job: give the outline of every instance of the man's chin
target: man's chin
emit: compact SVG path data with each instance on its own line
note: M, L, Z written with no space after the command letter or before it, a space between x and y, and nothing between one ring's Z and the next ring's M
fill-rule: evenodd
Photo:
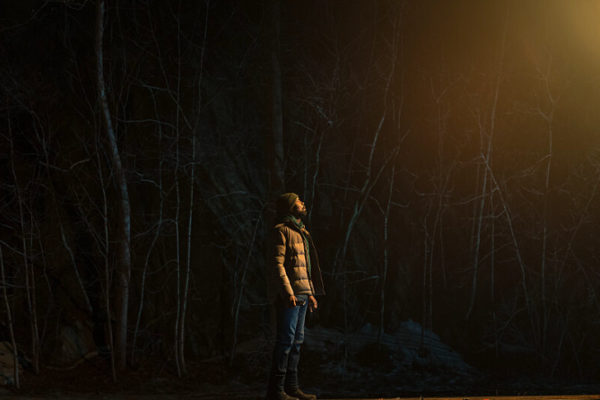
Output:
M302 211L299 211L294 214L294 217L299 218L303 218L307 216L307 214L306 210Z

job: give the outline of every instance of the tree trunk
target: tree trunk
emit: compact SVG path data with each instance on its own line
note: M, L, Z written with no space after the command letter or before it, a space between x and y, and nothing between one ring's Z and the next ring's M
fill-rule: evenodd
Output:
M540 263L541 306L541 313L542 315L540 339L541 354L545 357L546 347L546 342L549 320L548 315L546 282L547 278L547 267L548 237L549 233L548 222L549 208L549 196L551 191L550 180L552 170L553 144L553 133L554 117L557 105L557 100L552 94L550 87L550 76L551 69L549 64L547 68L547 72L543 74L542 81L546 90L546 96L550 104L550 110L545 112L539 107L539 113L546 123L548 139L547 148L547 153L545 157L546 165L543 199L542 230L542 246Z
M27 243L27 237L25 229L25 211L23 205L25 201L21 193L15 162L15 157L13 136L11 127L9 122L10 146L10 155L11 169L13 177L17 202L19 211L19 222L21 230L22 253L25 278L26 299L30 318L31 348L32 360L35 373L39 373L39 349L40 345L37 318L36 293L35 284L35 274L32 262L30 262L30 247ZM31 236L34 228L30 227ZM34 216L30 214L30 221Z
M0 245L0 269L3 297L6 309L7 320L12 348L13 353L14 367L13 373L14 377L15 386L18 390L20 386L19 373L19 366L18 351L14 331L14 324L12 318L12 314L8 297L7 290L8 284L6 280L6 276L3 256L2 245Z
M108 220L108 202L105 184L101 166L101 160L98 141L96 147L97 166L99 179L103 198L103 219L104 241L103 255L104 257L104 296L106 319L107 323L105 331L108 337L108 343L110 350L111 373L113 382L117 381L115 358L114 337L112 325L112 321L110 299L110 289L112 285L111 272L109 260L110 240L110 236Z
M272 150L271 152L270 179L269 186L272 196L279 194L285 190L284 167L283 115L282 75L279 56L280 52L280 0L272 0L272 44L271 53L272 75L272 124L271 141L270 146Z
M104 0L98 0L97 5L96 55L97 59L97 87L105 128L109 141L111 161L118 188L119 202L119 209L121 216L120 230L118 240L120 247L119 260L116 271L115 303L116 333L116 347L119 369L125 369L126 363L129 287L131 271L131 262L130 245L131 241L130 232L131 219L130 212L130 206L127 183L118 148L112 123L111 115L108 104L104 79L103 56L103 45L105 4Z
M156 228L151 243L147 249L145 261L141 277L140 286L140 296L135 327L132 339L131 354L131 362L135 364L137 336L139 331L145 301L146 285L146 281L148 274L148 270L150 263L150 258L159 238L164 221L163 222L165 195L163 188L163 168L164 158L162 150L163 146L163 135L162 126L159 122L157 125L159 154L158 159L158 194L160 200L159 207L159 214ZM160 118L157 107L156 97L151 88L150 95L152 98L155 112L158 120Z
M194 197L195 166L196 164L196 136L193 132L192 145L192 161L190 181L190 191L189 206L188 225L186 243L187 248L186 257L186 266L184 280L183 296L182 300L179 333L179 345L178 349L179 355L179 359L183 373L186 374L187 370L185 362L184 350L185 338L185 327L186 313L188 304L190 280L191 276L191 257L192 237L193 219Z
M473 265L473 275L471 295L469 306L466 316L468 320L473 312L476 296L479 267L479 263L481 234L481 229L486 196L489 170L491 163L493 148L493 143L496 127L496 118L500 88L503 76L503 67L505 54L508 14L506 15L505 22L501 44L499 59L499 69L495 80L490 119L489 130L489 134L487 138L487 148L484 156L482 148L481 153L482 160L486 167L483 172L483 181L482 186L477 229L476 244ZM484 128L480 123L481 141L483 149Z
M395 162L392 167L388 195L384 217L384 239L383 270L381 279L380 300L380 316L379 327L378 342L380 344L384 333L385 321L385 300L386 302L385 292L387 281L387 277L389 266L389 219L393 195L393 190L395 179Z
M239 293L235 302L233 313L234 321L232 347L230 355L230 364L232 366L236 350L239 324L239 315L240 311L241 303L243 299L246 276L254 248L255 241L257 236L258 229L261 221L260 216L256 221L252 237L247 256L243 267L241 276L239 284Z

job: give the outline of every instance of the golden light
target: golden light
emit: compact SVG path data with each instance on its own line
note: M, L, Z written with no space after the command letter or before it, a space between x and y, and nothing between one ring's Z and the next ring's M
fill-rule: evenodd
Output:
M582 51L583 55L590 57L595 61L600 61L600 0L569 0L567 1L557 1L559 12L566 17L567 29L562 33L569 36L565 37L567 45L577 47L572 50ZM560 34L561 32L554 32Z

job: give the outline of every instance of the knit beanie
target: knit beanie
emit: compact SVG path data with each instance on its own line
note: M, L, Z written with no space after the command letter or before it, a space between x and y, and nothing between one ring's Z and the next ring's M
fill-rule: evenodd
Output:
M276 203L276 207L278 215L284 215L289 214L295 202L299 197L297 194L289 192L291 193L285 193L279 196Z

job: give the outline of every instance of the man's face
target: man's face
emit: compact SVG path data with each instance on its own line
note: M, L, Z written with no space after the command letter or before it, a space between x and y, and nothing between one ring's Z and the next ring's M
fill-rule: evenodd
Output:
M305 204L302 202L300 198L297 198L292 207L292 214L297 218L301 218L306 216L307 212Z

